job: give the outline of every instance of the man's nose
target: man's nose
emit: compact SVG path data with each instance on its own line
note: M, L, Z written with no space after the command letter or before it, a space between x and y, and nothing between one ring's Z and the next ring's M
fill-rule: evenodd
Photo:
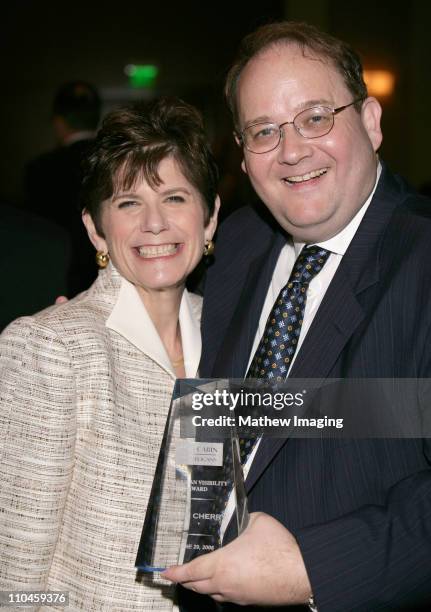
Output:
M305 138L300 134L292 123L285 123L280 128L281 132L280 143L277 151L279 163L284 163L292 165L297 164L301 159L312 156L313 148L310 139Z

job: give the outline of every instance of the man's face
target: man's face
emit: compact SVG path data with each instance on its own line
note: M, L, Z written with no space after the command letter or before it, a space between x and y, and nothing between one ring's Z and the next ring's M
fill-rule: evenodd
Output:
M326 240L335 235L345 227L364 203L373 188L376 177L376 152L382 140L380 128L380 106L374 98L366 98L360 115L353 106L336 115L333 128L328 134L314 139L306 139L297 132L292 124L284 126L284 136L276 150L257 155L244 149L243 170L248 174L254 189L279 223L295 240L308 243ZM294 45L280 44L266 49L247 64L240 77L237 89L240 129L259 121L267 121L279 124L292 120L301 110L318 105L334 108L351 103L353 99L340 74L328 61L316 58L306 51L307 57Z

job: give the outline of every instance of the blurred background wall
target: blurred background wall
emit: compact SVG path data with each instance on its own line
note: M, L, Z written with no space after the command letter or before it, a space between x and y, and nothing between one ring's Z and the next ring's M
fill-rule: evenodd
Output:
M15 0L14 4L2 9L1 66L2 86L0 124L2 151L0 158L0 196L2 201L20 205L22 198L22 174L25 162L55 145L50 123L50 112L53 95L60 84L70 79L83 79L94 83L100 90L105 111L124 100L166 93L178 94L202 109L224 176L222 187L227 209L249 197L239 171L239 154L232 142L230 120L223 103L222 88L224 76L241 37L262 23L281 18L304 19L350 41L361 54L367 70L388 70L394 79L393 92L380 97L384 110L384 140L382 154L392 167L418 186L431 179L431 163L429 159L430 126L427 122L427 107L431 99L429 74L431 38L428 31L431 20L431 3L418 1L403 3L369 0L350 2L342 0L267 0L256 3L241 0L210 2L149 2L145 0L110 3L94 0L66 2L59 0ZM135 88L124 70L129 65L153 65L159 71L151 87Z

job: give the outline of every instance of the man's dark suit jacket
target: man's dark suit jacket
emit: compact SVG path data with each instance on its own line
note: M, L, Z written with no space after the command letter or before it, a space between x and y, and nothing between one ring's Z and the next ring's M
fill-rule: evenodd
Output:
M431 609L431 440L291 440L263 439L246 482L250 511L264 511L276 518L294 533L302 552L319 612ZM372 201L331 283L292 367L291 377L412 378L430 377L431 370L431 202L417 195L400 179L384 168ZM215 262L207 277L202 324L204 350L200 370L202 377L244 377L262 307L277 259L286 239L273 220L269 222L250 209L242 209L229 218L222 228L217 242Z

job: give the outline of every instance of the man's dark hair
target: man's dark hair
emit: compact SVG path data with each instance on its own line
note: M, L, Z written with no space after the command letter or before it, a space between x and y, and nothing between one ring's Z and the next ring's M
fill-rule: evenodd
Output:
M101 225L102 203L113 196L116 191L130 189L138 179L144 178L153 189L161 184L158 168L161 161L170 156L175 159L187 180L195 187L202 197L206 224L212 214L217 194L218 170L207 140L201 115L194 107L177 98L171 97L162 97L150 102L140 102L117 109L106 116L98 133L84 167L84 177L82 193L82 205L91 215L97 231L103 237L103 231Z
M61 117L67 122L68 126L75 130L96 130L100 119L101 101L98 92L94 86L84 81L72 81L63 84L57 92L53 104L52 115Z
M246 36L241 43L237 56L227 75L225 90L226 99L233 116L235 126L239 130L239 119L237 103L237 89L238 81L243 70L250 60L269 47L281 44L289 44L296 45L301 49L303 56L307 58L307 52L314 58L328 60L342 76L346 85L354 99L363 99L367 97L367 89L363 77L363 70L359 56L349 45L311 25L302 22L285 21L264 25ZM361 102L354 106L359 111L361 107Z

